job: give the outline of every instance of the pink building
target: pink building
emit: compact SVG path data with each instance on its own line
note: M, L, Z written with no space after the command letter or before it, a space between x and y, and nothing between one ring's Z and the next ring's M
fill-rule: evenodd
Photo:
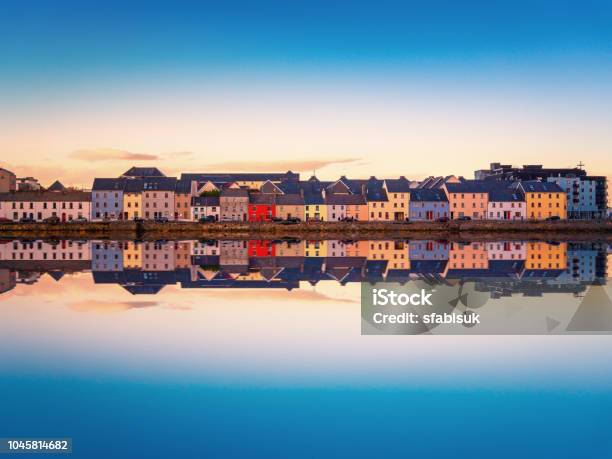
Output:
M175 220L175 198L176 178L172 177L145 177L143 180L142 203L142 216L144 219L165 218L171 220Z
M490 261L497 260L526 260L526 243L518 241L499 241L497 242L490 242L486 243L488 258Z
M175 267L175 261L174 244L158 242L144 242L142 245L142 265L141 267L143 271L174 271Z
M523 194L517 189L509 189L507 190L494 190L490 191L487 207L487 218L490 220L524 220L527 216L525 199Z

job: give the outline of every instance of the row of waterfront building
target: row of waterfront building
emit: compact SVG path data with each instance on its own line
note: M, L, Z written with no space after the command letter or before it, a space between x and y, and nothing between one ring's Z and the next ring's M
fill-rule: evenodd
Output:
M64 273L92 270L96 282L120 284L133 293L155 293L165 285L175 283L178 277L188 287L228 287L297 288L302 281L314 284L322 280L334 280L343 284L350 282L404 282L413 279L429 279L433 281L497 279L547 280L557 285L567 285L579 283L605 282L607 275L607 247L598 243L558 243L506 241L463 243L427 240L402 241L392 240L364 241L273 241L263 240L165 241L149 242L127 241L70 241L17 240L0 242L0 293L12 289L16 281L27 282L35 281L40 273L48 273L58 280Z
M489 170L476 171L476 180L456 176L430 177L421 181L412 181L402 176L396 179L353 179L343 176L334 181L323 181L314 176L302 181L299 174L289 171L285 173L184 173L179 177L168 177L156 168L133 167L117 178L95 178L91 191L68 189L58 181L45 190L31 186L17 188L18 181L11 172L0 168L0 218L15 221L29 219L40 221L53 216L65 221L81 218L96 221L108 220L161 219L184 221L212 220L221 221L262 221L294 219L321 221L357 220L362 221L433 221L447 219L504 220L583 219L605 218L607 214L607 179L602 176L589 176L582 168L548 169L538 165L530 165L519 168L493 163Z

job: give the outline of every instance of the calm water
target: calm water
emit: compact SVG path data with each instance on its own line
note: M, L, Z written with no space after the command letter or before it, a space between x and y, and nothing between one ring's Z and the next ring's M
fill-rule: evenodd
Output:
M509 317L529 309L554 320L556 327L568 327L591 291L602 305L612 295L608 283L609 247L603 243L555 243L502 241L466 244L433 241L163 241L144 243L128 241L6 241L0 242L0 437L73 437L73 457L317 457L321 456L476 457L610 458L612 447L612 337L607 335L575 336L362 336L360 329L360 283L392 281L469 287L471 294L507 312ZM601 324L609 320L608 310L602 310Z

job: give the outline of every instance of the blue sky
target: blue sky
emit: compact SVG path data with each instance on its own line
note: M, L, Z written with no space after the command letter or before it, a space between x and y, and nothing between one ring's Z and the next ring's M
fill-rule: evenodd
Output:
M95 2L25 2L3 2L1 51L9 74L27 74L43 70L50 74L74 78L90 72L165 71L169 65L176 71L265 71L271 66L295 70L315 70L319 67L376 71L378 67L404 69L430 67L441 71L446 66L469 67L481 62L489 66L508 64L516 60L527 61L579 62L595 68L609 60L612 49L612 5L606 1L568 2L560 1L504 2L454 2L450 1L406 2L385 1L371 2L235 2Z
M0 142L0 158L16 156L48 161L55 168L39 172L46 176L62 172L65 162L75 150L96 149L143 152L171 158L171 152L193 152L190 162L204 168L217 155L236 157L243 161L254 153L271 164L280 157L359 158L355 173L367 173L376 157L392 160L418 148L449 167L439 173L469 173L493 155L504 163L538 156L572 163L577 156L598 168L612 168L606 161L612 142L604 127L609 124L612 95L612 3L603 1L460 2L335 2L81 2L7 1L0 12L0 99L0 115L10 135ZM251 141L240 145L218 133L233 130ZM445 158L474 154L466 169ZM426 163L415 168L414 175L429 175ZM143 135L145 125L157 135L155 141ZM271 126L277 123L284 136L273 137ZM7 166L24 169L32 165L14 161ZM442 145L436 137L450 137L454 142ZM172 118L152 117L158 112L172 113ZM424 125L412 131L401 126L415 126L415 120ZM361 127L373 127L366 137Z

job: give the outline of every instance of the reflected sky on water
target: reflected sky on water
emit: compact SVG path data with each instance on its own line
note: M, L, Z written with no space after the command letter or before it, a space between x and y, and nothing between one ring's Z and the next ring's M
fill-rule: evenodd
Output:
M466 285L495 307L519 312L536 310L566 325L591 289L600 288L608 297L608 246L601 243L496 242L463 244L440 241L193 241L142 243L127 241L31 241L6 241L0 245L0 402L0 431L9 435L58 435L74 437L74 457L224 457L231 456L304 457L348 454L359 457L413 454L418 457L456 455L511 457L530 451L539 457L604 457L610 446L607 428L612 420L612 337L605 336L361 336L360 282L427 282L452 286ZM510 440L518 427L522 439L499 451L499 444ZM466 441L465 432L478 428L477 442Z
M566 326L594 283L607 296L607 245L599 243L490 242L465 244L439 241L168 241L145 243L120 241L6 241L0 250L4 292L0 297L0 354L7 368L26 373L53 373L184 382L205 382L210 384L315 386L333 384L356 386L453 386L458 383L476 386L535 387L544 382L552 386L606 388L611 384L607 336L571 337L369 337L360 335L360 283L389 281L442 283L452 286L464 285L496 307L509 310L508 316L536 310Z

